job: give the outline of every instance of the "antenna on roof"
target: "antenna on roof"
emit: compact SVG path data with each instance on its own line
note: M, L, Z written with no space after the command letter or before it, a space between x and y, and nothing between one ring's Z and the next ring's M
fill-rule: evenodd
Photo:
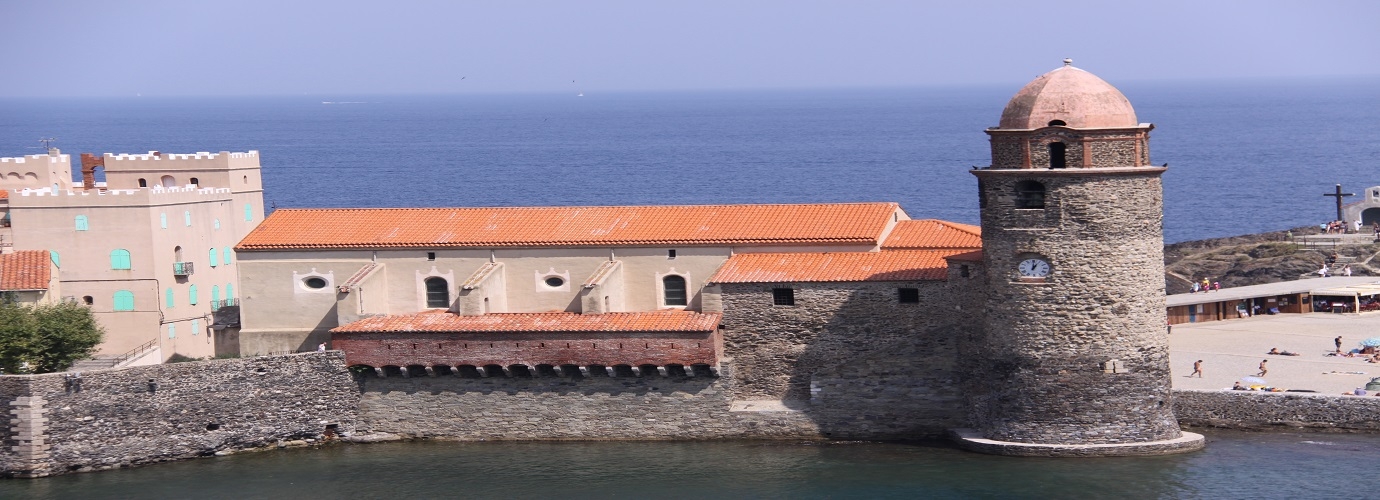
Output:
M51 144L57 140L57 138L40 138L39 141L43 146L44 150L51 150Z

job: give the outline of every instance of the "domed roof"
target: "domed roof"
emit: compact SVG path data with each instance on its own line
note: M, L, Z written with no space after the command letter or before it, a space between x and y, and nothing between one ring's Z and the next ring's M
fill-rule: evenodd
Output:
M1049 126L1050 122L1057 120L1072 128L1123 128L1136 127L1138 122L1130 102L1120 91L1100 78L1084 70L1071 66L1072 60L1066 58L1064 66L1039 76L1024 87L1009 101L1002 114L999 129L1033 129Z

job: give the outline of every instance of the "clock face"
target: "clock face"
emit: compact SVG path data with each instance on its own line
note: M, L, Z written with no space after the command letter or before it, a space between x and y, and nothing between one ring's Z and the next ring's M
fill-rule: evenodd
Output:
M1036 258L1022 260L1018 266L1019 274L1023 277L1033 277L1040 278L1047 277L1050 272L1050 266L1046 261Z

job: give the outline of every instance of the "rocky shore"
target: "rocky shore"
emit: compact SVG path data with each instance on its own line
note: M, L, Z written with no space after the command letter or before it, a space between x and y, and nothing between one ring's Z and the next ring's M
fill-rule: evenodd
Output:
M1374 259L1380 251L1380 244L1375 243L1310 246L1302 244L1298 237L1321 234L1316 225L1281 231L1183 242L1165 245L1166 289L1168 295L1191 292L1191 280L1200 280L1205 277L1221 283L1224 288L1294 280L1314 276L1333 252L1337 253L1339 263L1351 264L1353 275L1380 276L1380 259Z

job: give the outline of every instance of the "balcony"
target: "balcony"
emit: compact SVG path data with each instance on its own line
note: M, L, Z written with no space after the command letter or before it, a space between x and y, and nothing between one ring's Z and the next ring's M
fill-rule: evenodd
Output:
M218 300L211 301L211 306L213 311L219 310L224 307L231 307L239 305L238 300L239 299L231 298L230 299Z
M173 273L175 277L186 277L192 275L194 271L193 262L173 262Z

